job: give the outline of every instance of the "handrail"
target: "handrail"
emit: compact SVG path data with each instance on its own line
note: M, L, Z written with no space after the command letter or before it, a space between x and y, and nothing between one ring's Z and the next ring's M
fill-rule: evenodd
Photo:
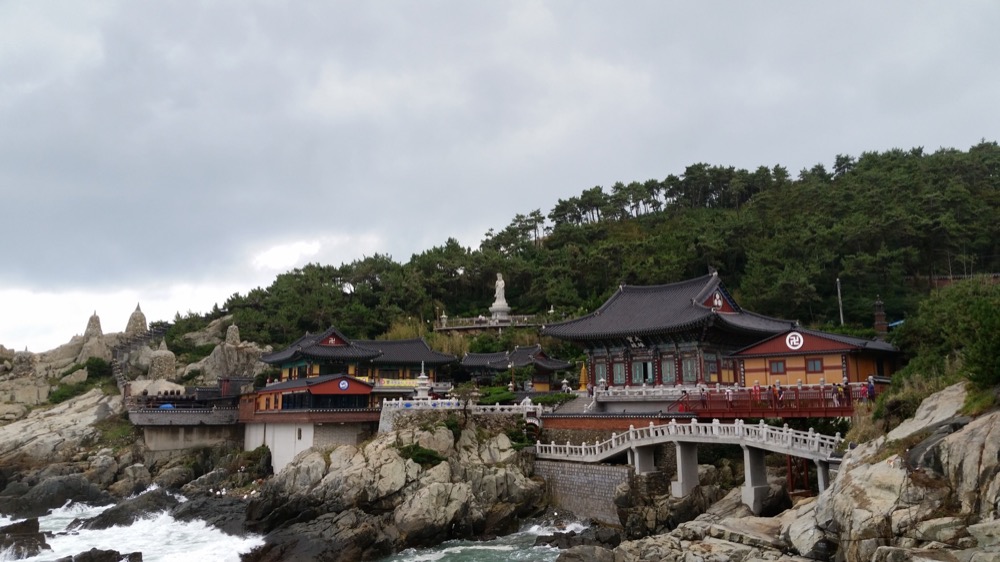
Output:
M584 462L597 462L636 446L650 445L666 442L711 440L726 443L751 445L778 452L790 452L798 455L821 460L829 459L843 440L839 433L832 437L817 433L813 430L805 431L790 429L787 424L780 428L768 425L762 421L756 425L747 425L740 419L731 424L722 424L718 419L709 424L700 424L695 420L688 424L678 424L673 418L669 423L657 425L651 422L649 426L637 428L633 426L625 433L612 435L610 439L590 445L586 443L575 445L568 442L564 445L554 443L535 445L536 457L554 458Z
M396 399L392 400L383 400L382 409L397 411L434 410L460 410L468 408L472 414L518 414L527 417L539 417L547 410L542 405L528 404L501 405L497 404L489 405L469 405L460 399Z

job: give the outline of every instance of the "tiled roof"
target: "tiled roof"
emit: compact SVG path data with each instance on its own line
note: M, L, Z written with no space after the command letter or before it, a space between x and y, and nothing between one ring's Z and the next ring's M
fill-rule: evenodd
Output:
M509 368L510 364L509 354L506 352L497 352L495 353L467 353L460 362L462 366L468 368L486 368L500 370Z
M302 337L285 349L270 354L262 355L261 361L271 364L281 364L301 360L323 360L358 361L374 359L382 353L378 350L355 344L346 338L335 328L331 327L323 333L314 335L308 334ZM323 345L319 343L332 336L346 343L337 346Z
M488 369L500 371L508 369L512 367L517 368L533 365L548 370L564 370L573 367L571 363L548 357L542 352L540 344L532 346L516 346L513 352L481 353L469 353L463 358L461 363L463 367L475 369Z
M453 355L442 353L432 350L422 338L401 340L351 340L355 344L370 349L380 350L381 354L371 362L378 365L418 364L422 362L428 365L442 365L454 362L458 359Z
M698 278L665 285L643 286L623 286L596 311L580 318L545 326L541 331L545 335L566 339L588 340L650 335L687 329L711 322L738 330L764 334L771 334L788 329L793 323L743 311L737 306L733 307L736 312L718 312L702 303L717 290L728 298L728 294L715 272Z

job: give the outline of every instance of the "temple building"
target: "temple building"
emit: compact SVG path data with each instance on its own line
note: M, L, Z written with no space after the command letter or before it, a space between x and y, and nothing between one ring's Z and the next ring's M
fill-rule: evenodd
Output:
M893 374L897 362L898 352L895 347L883 341L796 328L772 336L732 354L732 358L737 361L741 382L745 387L757 383L764 386L779 384L787 386L800 383L807 385L840 383L846 380L851 383L866 382L870 377L882 379Z
M544 326L541 334L574 342L584 348L588 356L588 370L594 383L616 386L722 384L740 384L739 372L731 354L769 337L797 328L797 323L764 316L743 310L727 291L716 272L705 276L672 284L649 286L623 286L597 310L580 318Z
M400 340L352 340L352 344L378 351L381 354L370 360L361 362L357 365L356 376L360 379L384 386L393 385L411 388L416 386L419 375L423 372L432 382L437 380L438 371L442 366L456 362L457 358L453 355L443 353L432 350L422 338Z
M303 336L284 349L261 357L261 361L273 365L282 371L276 383L322 376L344 374L371 385L375 396L372 407L376 407L382 398L388 397L392 398L412 394L421 371L427 375L433 385L436 380L438 367L456 361L455 356L432 351L423 339L393 340L351 340L332 327L319 334Z
M548 357L542 350L540 345L532 346L516 346L512 352L483 353L467 353L461 362L462 367L474 378L486 376L493 378L501 373L510 372L515 369L529 366L533 367L532 380L532 390L539 392L548 392L554 388L558 388L558 384L553 385L553 374L570 369L573 364L557 359Z

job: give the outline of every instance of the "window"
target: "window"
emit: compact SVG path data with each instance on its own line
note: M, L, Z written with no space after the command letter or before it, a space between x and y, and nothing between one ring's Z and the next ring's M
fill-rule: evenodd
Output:
M786 373L785 366L785 360L772 360L769 364L769 370L770 374L775 375L782 375Z
M649 384L654 384L654 376L652 366L652 362L636 361L632 363L632 384L636 385L640 385L644 383Z
M297 439L300 440L302 439L302 430L301 428L297 428Z
M686 384L693 384L697 382L697 357L684 357L682 360L682 370L683 382Z
M705 381L711 383L719 382L718 374L719 372L719 368L717 356L713 353L707 353L704 355L705 371Z
M676 382L676 363L673 357L661 358L661 381L665 384L672 384Z
M617 362L613 364L614 384L617 385L624 385L626 381L625 378L625 367L624 363Z
M822 358L814 358L812 359L807 359L806 365L806 369L807 373L823 373L823 363Z
M602 381L607 382L607 364L602 361L595 361L594 366L594 379L593 383L598 384Z

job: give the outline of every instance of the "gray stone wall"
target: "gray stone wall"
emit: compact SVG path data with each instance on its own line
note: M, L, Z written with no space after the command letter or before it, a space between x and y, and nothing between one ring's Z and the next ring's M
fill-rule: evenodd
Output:
M150 451L167 451L212 446L229 441L239 443L242 437L242 428L237 425L222 426L147 426L143 428L145 443Z
M314 427L313 446L320 449L326 449L341 445L357 445L361 442L369 437L373 434L374 424L351 424L337 425L323 424Z
M626 483L631 487L634 480L634 469L627 465L612 465L592 464L539 460L534 461L534 475L544 478L551 505L559 509L565 509L584 519L592 519L606 525L620 527L617 510L614 504L615 490L621 483Z

